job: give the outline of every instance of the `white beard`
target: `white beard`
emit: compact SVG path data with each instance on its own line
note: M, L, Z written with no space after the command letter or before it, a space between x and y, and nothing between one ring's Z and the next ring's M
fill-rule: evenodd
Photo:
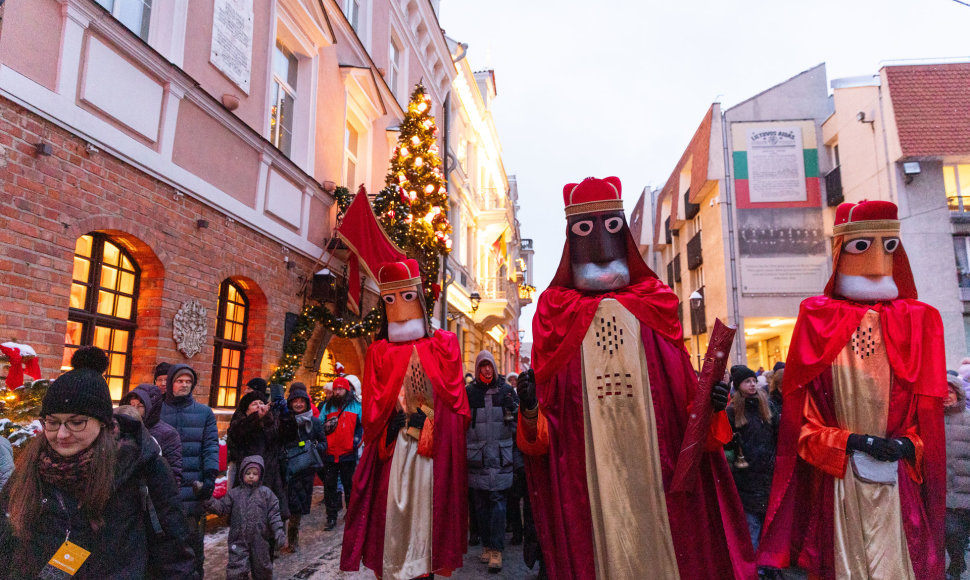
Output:
M426 321L422 318L417 318L399 322L388 322L388 340L391 342L405 342L427 337L427 330Z
M622 288L630 284L630 275L628 265L625 259L621 258L602 265L590 262L572 263L573 282L577 289L587 291L607 291Z
M874 301L893 300L898 297L898 289L892 276L885 276L875 279L869 277L838 274L835 285L835 294L851 300L870 302Z

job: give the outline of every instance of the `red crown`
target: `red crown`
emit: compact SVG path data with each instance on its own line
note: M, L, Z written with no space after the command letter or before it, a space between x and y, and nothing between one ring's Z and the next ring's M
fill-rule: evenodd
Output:
M419 266L416 260L412 259L407 259L403 261L384 263L378 268L378 283L382 292L387 291L418 286L422 283Z
M883 231L899 231L900 225L897 206L891 202L874 200L875 201L863 200L857 204L851 203L843 203L838 206L836 213L833 231L835 236L853 233Z
M599 179L591 177L585 179L579 184L571 183L564 186L563 193L565 205L565 212L567 216L606 211L623 211L623 205L621 197L621 184L619 178L610 176L604 179Z

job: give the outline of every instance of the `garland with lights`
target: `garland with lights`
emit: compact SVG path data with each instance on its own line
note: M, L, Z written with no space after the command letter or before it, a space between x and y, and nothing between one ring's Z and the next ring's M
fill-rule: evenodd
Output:
M336 335L343 338L355 338L375 333L380 327L383 320L383 311L377 306L358 321L346 321L336 316L323 306L305 306L298 318L288 341L284 348L280 362L269 379L269 383L286 384L293 380L307 348L307 343L313 332L316 324L321 324Z
M334 195L338 208L338 213L342 216L353 201L355 194L352 194L348 188L344 186L337 186L334 191Z
M424 279L424 291L429 315L437 298L435 287L439 276L440 256L450 253L452 242L450 236L452 229L447 217L448 196L436 139L438 132L431 110L431 99L423 85L419 82L412 94L401 128L398 143L392 154L385 188L379 192L374 201L374 210L384 231L409 257L417 260Z

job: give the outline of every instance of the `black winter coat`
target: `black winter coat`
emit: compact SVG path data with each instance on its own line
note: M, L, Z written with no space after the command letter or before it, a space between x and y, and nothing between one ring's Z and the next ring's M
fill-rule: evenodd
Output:
M182 448L182 478L180 488L180 494L183 509L188 516L201 516L204 512L202 502L211 496L219 469L219 451L218 432L214 413L209 407L194 400L191 394L183 397L175 397L172 393L172 376L188 365L173 365L169 371L166 397L161 414L161 420L175 428L180 437ZM196 495L191 484L197 480L204 484L204 490Z
M271 489L279 501L282 518L286 520L289 516L289 511L283 474L285 470L285 454L282 449L277 423L278 419L275 411L269 411L262 417L255 413L242 416L231 422L227 432L227 447L229 461L239 463L246 457L257 455L261 457L265 466L261 484ZM238 469L232 486L241 485L242 479L242 469Z
M733 405L728 407L727 414L733 431L738 434L742 450L749 467L740 470L731 463L731 469L743 507L746 512L763 516L766 512L775 461L779 415L773 404L769 403L772 414L772 421L765 421L758 412L759 407L757 398L752 397L744 400L747 423L738 429L735 425Z
M178 499L178 491L170 470L160 455L159 447L140 423L132 421L125 426L119 449L113 485L114 491L105 508L103 526L96 532L81 514L77 501L66 493L46 484L42 486L43 497L40 517L31 527L32 535L26 543L13 536L9 520L5 516L0 522L0 580L35 578L63 543L69 529L71 542L91 552L74 577L75 580L93 579L178 578L195 578L193 552L185 541L188 532ZM156 537L143 504L143 485L151 500L163 532L162 537ZM10 501L8 487L0 496L0 508L5 515Z
M466 439L468 486L474 489L495 491L506 490L512 487L516 425L515 421L518 408L518 398L515 390L500 376L496 376L490 384L483 384L477 379L465 387L471 413L471 420L466 431ZM512 406L509 410L503 407L508 403Z
M182 443L178 432L170 425L161 421L161 416L164 398L164 394L156 385L144 384L138 386L126 395L126 400L136 397L140 400L145 409L144 424L161 448L162 455L168 464L174 476L177 485L181 485L182 469Z
M309 441L316 445L322 459L326 452L327 441L322 420L311 416L310 426L305 425L298 427L296 417L292 412L288 412L280 418L280 435L284 450L288 447L296 445L301 441ZM310 513L315 473L309 473L290 479L286 482L288 508L291 514L306 515Z

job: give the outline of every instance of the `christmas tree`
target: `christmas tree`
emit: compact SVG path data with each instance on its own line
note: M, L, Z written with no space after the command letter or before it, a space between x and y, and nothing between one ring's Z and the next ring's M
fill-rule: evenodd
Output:
M436 140L438 132L431 110L431 99L420 82L413 92L403 121L397 145L392 154L385 188L375 197L374 208L382 227L388 235L408 256L417 260L423 275L426 301L430 313L436 298L432 288L438 279L440 258L451 251L451 226L447 217L448 197Z
M4 436L16 447L20 447L29 439L39 433L40 425L36 421L39 415L43 398L51 381L47 379L33 381L28 379L21 387L14 390L0 389L0 436Z

